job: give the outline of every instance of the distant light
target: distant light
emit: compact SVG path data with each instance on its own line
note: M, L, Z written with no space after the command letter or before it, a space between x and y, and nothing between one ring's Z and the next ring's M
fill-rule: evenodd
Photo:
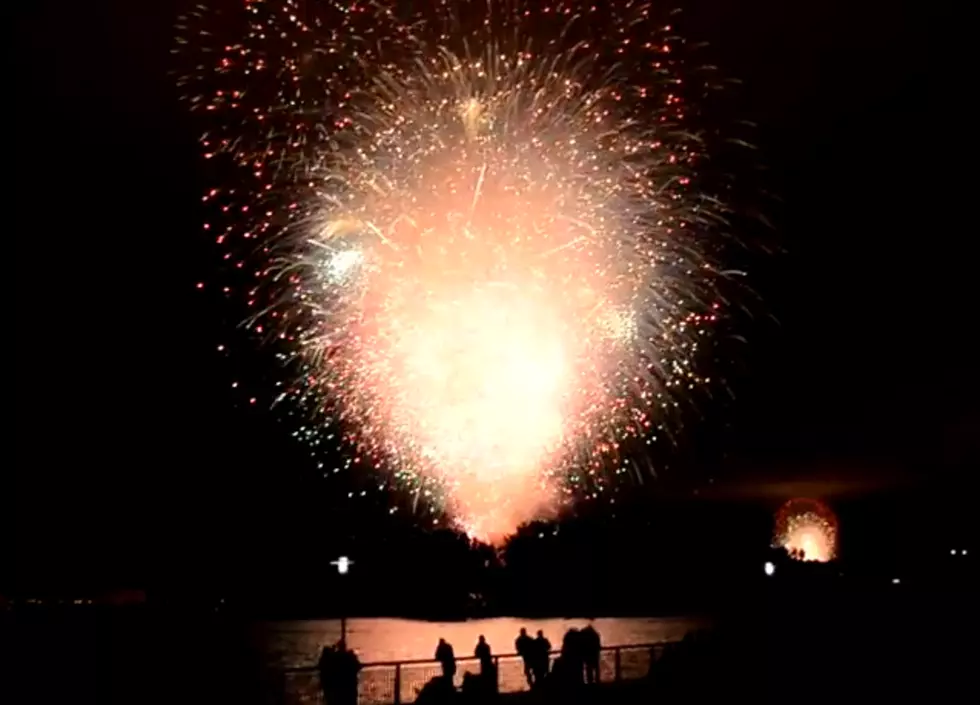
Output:
M891 582L892 582L893 585L897 585L901 582L900 578L893 578Z
M764 571L767 576L772 576L775 571L775 566L773 562L767 561L764 565Z
M950 554L955 556L957 553L956 549L951 549Z
M331 564L337 566L338 573L342 575L349 573L349 569L353 562L346 556L341 556L336 560L331 562Z
M963 549L961 552L961 555L966 556L968 552L967 553L967 549Z

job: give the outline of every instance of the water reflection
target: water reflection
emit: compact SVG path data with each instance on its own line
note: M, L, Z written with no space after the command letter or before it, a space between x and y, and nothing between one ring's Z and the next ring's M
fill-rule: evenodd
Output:
M586 619L540 619L499 618L461 622L433 622L388 618L348 619L348 643L357 653L362 662L397 661L432 659L439 638L444 638L454 646L457 656L471 656L480 634L484 634L495 654L514 653L514 642L521 627L526 627L531 634L540 629L553 644L561 644L561 638L570 627L582 628L590 621ZM268 622L255 625L254 636L269 665L286 667L314 665L323 646L335 644L340 639L340 620L304 620ZM707 625L706 620L694 618L599 618L591 622L601 634L603 645L635 644L679 640L688 632Z

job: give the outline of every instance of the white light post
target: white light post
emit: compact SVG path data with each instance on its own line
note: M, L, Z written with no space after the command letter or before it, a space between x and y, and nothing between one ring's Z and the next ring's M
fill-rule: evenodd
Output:
M339 575L344 575L348 574L350 567L353 563L347 556L340 556L337 560L331 561L331 565L336 565ZM347 621L345 614L342 614L341 625L341 643L345 650L347 648L346 643Z
M336 560L331 562L331 564L337 566L338 572L339 574L344 575L349 572L349 567L354 563L346 556L341 556Z

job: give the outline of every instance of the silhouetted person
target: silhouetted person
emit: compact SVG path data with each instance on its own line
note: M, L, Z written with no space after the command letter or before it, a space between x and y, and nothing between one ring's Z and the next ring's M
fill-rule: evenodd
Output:
M444 676L451 684L456 672L456 663L453 648L448 642L440 638L435 654L435 658L441 665Z
M463 672L461 691L464 703L471 704L480 703L486 700L486 694L483 673L478 675L470 672Z
M535 685L542 685L548 674L551 646L550 641L545 637L542 630L538 630L536 638L533 640L532 645L533 658L531 664Z
M347 649L345 642L341 641L334 647L323 647L318 664L321 686L327 705L356 705L358 688L358 674L361 668L360 662L355 653Z
M583 666L584 660L581 640L582 636L577 629L571 628L564 635L562 644L561 655L563 664L562 669L563 678L567 679L568 685L581 685L583 681Z
M498 690L497 668L492 655L491 649L484 636L480 635L473 654L480 662L480 675L468 678L471 674L464 675L464 695L469 694L471 699L484 700L496 694ZM467 687L467 680L471 681Z
M570 705L579 701L583 685L583 663L581 653L580 636L579 631L573 628L568 630L563 637L561 652L554 662L551 673L546 682L550 692L550 699L554 702L563 705Z
M326 646L322 648L318 663L318 670L321 688L323 693L324 699L327 705L334 705L337 699L335 688L335 654L333 648Z
M601 639L599 634L590 623L579 634L581 649L585 667L586 679L588 683L597 683L599 675L599 664L601 648Z
M493 667L493 662L491 649L484 636L480 635L474 651L474 656L479 660L481 669L481 674L489 673Z
M451 679L444 676L435 676L428 681L420 691L415 701L415 705L447 705L453 702L456 694Z
M524 668L524 675L530 688L534 685L534 641L527 633L526 628L521 628L519 635L515 641L515 650L522 659Z
M338 705L357 705L358 697L358 675L361 668L361 664L354 651L347 648L345 643L342 639L338 644L334 656L335 677L337 681L337 689Z

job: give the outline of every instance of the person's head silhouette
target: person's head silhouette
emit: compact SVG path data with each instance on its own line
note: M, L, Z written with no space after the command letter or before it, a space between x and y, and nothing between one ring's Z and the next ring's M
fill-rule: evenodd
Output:
M540 638L542 638L544 637L543 632L543 630L538 630L537 632L537 636Z
M526 628L521 628L520 631L520 636L527 636L527 632Z
M480 635L478 639L478 642L481 644L485 643L485 639L484 635Z

